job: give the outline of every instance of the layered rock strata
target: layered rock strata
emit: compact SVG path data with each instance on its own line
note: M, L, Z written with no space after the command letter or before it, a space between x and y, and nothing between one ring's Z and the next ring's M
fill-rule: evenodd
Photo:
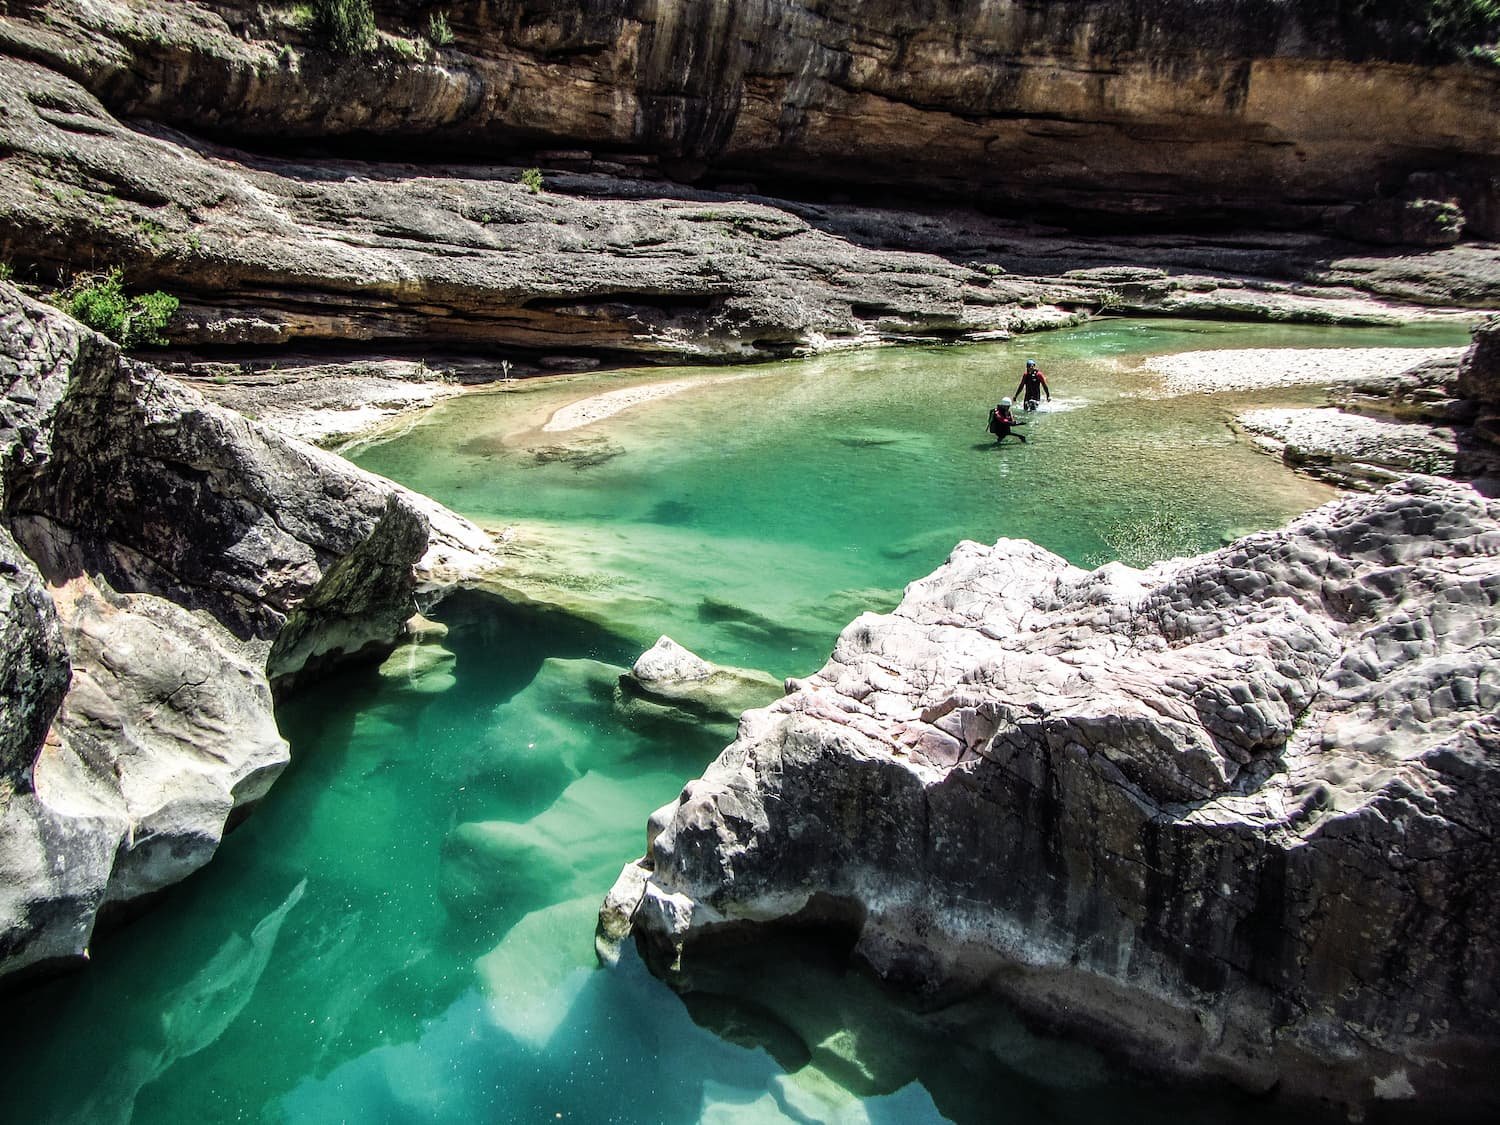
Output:
M1385 1098L1420 1098L1429 1112L1494 1109L1491 1061L1500 1045L1500 849L1496 849L1500 758L1500 512L1468 487L1415 477L1376 495L1345 500L1201 558L1083 572L1027 542L962 543L939 571L912 585L892 615L863 615L844 631L828 664L772 706L743 716L738 738L678 800L653 816L647 857L623 872L600 921L604 937L632 926L667 975L690 982L696 957L711 957L712 938L789 920L834 922L857 930L857 953L880 974L919 989L983 986L1000 991L1042 1022L1087 1035L1158 1071L1363 1107Z
M1326 3L1147 2L971 0L938 5L908 0L831 0L811 6L782 0L596 0L564 9L542 0L446 3L451 40L433 47L420 33L432 9L408 0L375 3L382 34L363 58L331 56L294 9L247 3L101 4L48 0L0 24L0 39L17 55L60 63L117 113L244 140L379 138L452 151L545 150L554 161L641 175L870 186L1071 213L1220 217L1236 213L1274 222L1333 222L1378 239L1456 239L1466 223L1481 238L1496 235L1500 143L1488 125L1500 108L1500 79L1491 68L1462 62L1467 49L1493 41L1493 17L1436 29L1424 4L1395 4L1373 11Z
M635 91L631 75L702 66L700 32L735 55L748 43L730 32L765 32L768 55L865 58L866 47L814 47L818 35L872 36L874 55L941 79L927 20L885 35L870 22L896 14L781 11L779 5L594 6L573 18L520 6L451 11L459 45L398 55L388 34L375 54L341 61L315 45L280 9L240 4L50 4L24 5L0 19L0 255L40 285L119 264L133 285L165 287L184 300L168 334L183 346L467 349L495 355L489 379L560 356L637 360L762 358L898 339L971 339L1062 324L1103 309L1358 323L1400 318L1367 296L1430 305L1500 305L1500 251L1474 242L1413 256L1374 256L1314 234L1088 238L970 213L907 214L829 203L778 204L741 185L721 194L638 176L647 165L567 159L555 151L539 193L517 183L524 163L543 159L498 140L602 141L687 155L669 135L632 137L658 96ZM958 89L929 100L915 84L901 95L963 135L959 139L893 126L886 143L913 146L901 162L961 170L968 159L1005 199L1042 199L1040 181L1059 174L1070 182L1053 205L1175 209L1206 198L1183 154L1208 154L1184 101L1166 118L1094 139L1024 106L1011 124L1037 134L1014 155L966 117ZM1397 171L1457 161L1480 181L1487 158L1469 123L1489 119L1490 76L1461 68L1361 71L1340 63L1339 80L1378 94L1419 78L1435 115L1431 139L1403 143ZM1033 61L1009 61L1009 20L1034 21L1030 7L990 4L977 22L958 20L954 49L973 65L964 89L983 107L1019 78L1070 98L1054 48ZM693 80L732 83L694 96L670 116L761 105L752 74L713 71ZM872 154L890 115L856 98L826 128ZM345 158L273 158L251 150L289 138L359 137ZM372 134L445 136L466 166L409 163L419 149L370 141ZM1128 190L1110 162L1149 154L1151 191ZM848 153L802 154L850 182L870 173ZM1341 190L1306 187L1294 209L1336 213ZM1294 142L1273 131L1263 150L1302 168ZM1133 97L1108 96L1122 122L1140 109ZM1147 35L1134 68L1161 67ZM735 158L771 170L776 162L758 149ZM386 8L388 28L426 15ZM1355 175L1341 131L1335 164ZM1289 165L1282 180L1254 175L1258 188L1296 181ZM1360 194L1382 179L1368 167L1357 179ZM930 206L939 195L924 181L915 198ZM1246 165L1234 158L1220 170L1240 178ZM801 46L774 46L783 31Z
M205 400L154 369L124 358L112 343L0 282L0 485L6 529L0 539L6 633L0 648L0 737L0 974L84 956L101 911L159 891L207 862L227 825L264 794L288 758L273 718L270 676L288 680L318 662L392 644L413 612L418 578L447 579L486 550L485 537L450 514L317 450L277 436Z

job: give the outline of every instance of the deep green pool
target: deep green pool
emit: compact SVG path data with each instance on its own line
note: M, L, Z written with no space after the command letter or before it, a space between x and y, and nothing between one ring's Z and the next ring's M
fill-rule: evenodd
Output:
M1253 1103L1162 1094L1115 1073L1085 1049L1033 1035L995 1004L969 1002L921 1013L845 967L828 949L787 939L736 952L684 999L657 983L630 957L613 973L593 967L593 914L621 865L642 851L645 816L699 772L723 744L711 731L633 729L620 721L611 694L618 671L663 632L712 659L788 675L817 669L841 626L862 609L889 609L905 583L933 569L960 538L1029 537L1079 563L1194 551L1284 519L1333 495L1250 450L1225 423L1248 402L1317 401L1317 393L1160 400L1133 366L1140 354L1217 347L1463 343L1455 330L1350 331L1114 321L1011 345L867 352L742 371L648 371L522 383L445 404L356 459L481 521L513 529L508 594L559 607L516 609L481 593L454 598L434 611L451 631L374 669L351 671L285 703L280 714L295 762L255 815L227 840L218 859L143 918L100 941L89 971L10 1000L0 1050L9 1091L4 1118L17 1121L586 1122L1269 1121ZM996 448L983 430L985 407L1013 390L1023 359L1033 354L1051 374L1058 403L1026 428L1031 444ZM681 377L703 384L565 434L540 431L556 407L604 390Z

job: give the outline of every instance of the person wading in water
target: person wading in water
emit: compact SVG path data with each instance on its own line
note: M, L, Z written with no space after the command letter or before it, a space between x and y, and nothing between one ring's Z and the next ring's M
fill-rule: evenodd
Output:
M1014 436L1024 444L1027 440L1024 435L1013 431L1013 427L1025 424L1016 419L1011 409L1011 398L1003 398L989 414L988 431L996 436L996 445L1000 444L1006 436Z
M1021 380L1015 392L1016 397L1022 397L1024 411L1033 411L1037 409L1041 397L1044 392L1050 405L1050 390L1045 376L1035 360L1028 360Z

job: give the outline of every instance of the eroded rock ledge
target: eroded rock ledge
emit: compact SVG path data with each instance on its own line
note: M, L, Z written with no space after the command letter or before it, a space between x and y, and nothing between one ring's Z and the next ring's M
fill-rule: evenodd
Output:
M5 626L0 655L0 975L86 956L99 912L153 893L193 872L212 856L227 825L265 793L288 759L272 713L271 678L290 679L316 663L392 644L412 614L418 579L451 577L485 555L486 537L448 512L313 448L278 436L204 400L153 368L128 360L110 342L0 282L0 614Z
M1499 147L1489 126L1500 103L1500 77L1485 68L1314 58L1332 28L1302 26L1285 4L1245 5L1217 5L1245 35L1243 48L1202 5L1129 6L967 0L939 16L913 5L602 1L564 12L552 4L443 4L458 38L441 50L395 31L424 24L431 11L408 3L378 4L384 33L372 55L343 60L318 47L288 4L47 1L0 12L0 257L37 285L117 264L134 286L166 288L184 302L168 333L178 346L279 351L308 348L415 356L450 350L490 359L484 380L562 359L617 362L765 359L891 340L976 340L1074 322L1100 311L1390 324L1430 307L1493 307L1500 302L1500 248L1458 237L1493 237ZM1454 210L1451 230L1401 255L1345 242L1349 219L1417 202ZM878 184L926 208L964 200L987 209L901 213L831 201L790 203L758 194L813 181L839 193ZM1083 237L1030 222L1037 211L1104 221L1108 236ZM287 155L287 140L335 147L360 159ZM545 166L545 191L533 194L516 181L529 163ZM345 395L322 370L314 398ZM408 382L381 395L417 396Z
M1429 360L1392 375L1370 377L1337 388L1328 408L1258 409L1239 416L1236 424L1250 434L1260 448L1282 458L1287 465L1345 488L1368 489L1396 481L1411 473L1433 474L1470 482L1488 497L1500 494L1500 429L1496 425L1500 401L1500 318L1491 317L1474 331L1474 344L1459 358Z
M1373 496L1345 500L1201 558L1167 561L1141 573L1115 564L1087 573L1027 542L964 543L890 615L862 615L843 632L829 664L770 707L744 715L736 742L673 804L653 815L648 856L625 869L602 914L601 936L618 935L627 919L668 977L690 975L700 940L791 919L835 918L858 927L858 953L878 972L921 989L984 985L1012 998L1034 1017L1110 1045L1151 1069L1361 1106L1382 1098L1421 1097L1425 1110L1489 1111L1497 1096L1486 1063L1500 1046L1500 714L1500 510L1467 487L1416 477Z

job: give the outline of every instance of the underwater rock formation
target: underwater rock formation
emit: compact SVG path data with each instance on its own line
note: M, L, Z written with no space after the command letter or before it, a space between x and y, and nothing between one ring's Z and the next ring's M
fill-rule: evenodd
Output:
M441 533L429 535L431 505L317 450L269 433L195 394L54 310L0 282L0 436L3 440L4 537L0 539L6 630L0 649L0 689L5 690L0 754L0 974L84 955L99 911L149 895L191 872L211 857L226 826L264 793L288 759L273 718L269 675L288 678L315 662L392 644L413 612L418 565L439 574L447 565L428 544L462 558L458 517L440 513Z
M770 707L744 715L738 739L673 803L652 816L647 857L626 867L600 918L603 952L631 926L663 973L688 980L716 938L783 921L835 923L858 932L857 954L883 976L920 990L991 987L1046 1024L1084 1034L1155 1070L1360 1107L1382 1098L1420 1097L1431 1112L1494 1107L1491 1061L1500 1042L1500 511L1468 487L1415 477L1378 494L1340 501L1203 557L1085 572L1027 542L963 543L889 615L864 614L845 629L828 664Z
M630 725L647 727L675 723L723 731L731 738L741 712L767 704L783 694L783 683L763 671L716 665L702 659L667 636L661 636L653 647L642 654L629 671L621 676L615 696L616 712Z

